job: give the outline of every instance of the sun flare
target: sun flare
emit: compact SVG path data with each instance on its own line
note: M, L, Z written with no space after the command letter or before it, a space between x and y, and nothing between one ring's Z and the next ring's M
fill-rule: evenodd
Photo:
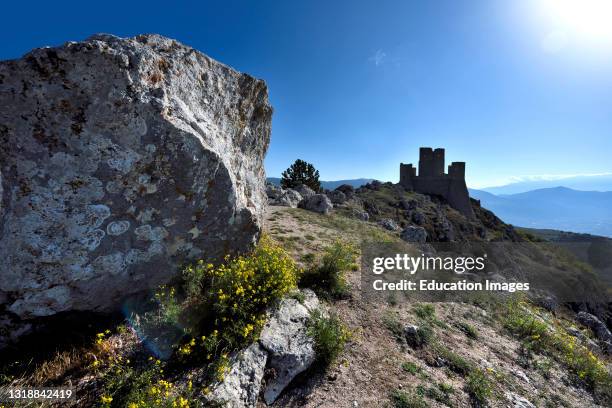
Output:
M580 39L612 44L612 0L541 0L543 11L552 21L556 30L564 32L568 35Z

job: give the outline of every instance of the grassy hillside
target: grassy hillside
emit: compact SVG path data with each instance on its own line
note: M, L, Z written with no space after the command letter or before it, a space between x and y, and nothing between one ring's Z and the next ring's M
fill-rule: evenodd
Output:
M363 296L360 269L360 246L365 242L384 242L419 248L400 239L400 232L383 228L378 222L391 219L401 226L420 225L427 231L429 244L441 241L519 243L530 245L542 240L529 231L516 230L474 203L476 219L468 220L439 198L407 192L390 184L374 184L357 189L356 196L327 215L286 207L269 207L266 222L266 237L255 252L217 266L198 264L186 268L181 282L161 287L139 308L126 304L127 317L90 319L77 326L67 322L54 336L40 336L1 356L0 385L49 387L72 383L79 398L58 406L141 407L202 407L213 383L222 379L227 369L227 354L253 342L265 321L264 309L285 295L300 300L294 284L314 289L329 309L329 318L314 317L309 333L316 339L317 364L296 378L273 405L277 407L498 407L517 406L560 407L603 407L612 404L611 356L604 354L594 332L576 322L574 309L562 306L551 311L522 296L475 296L468 302L425 303L391 296L379 301ZM580 269L576 260L555 252L539 253L542 267L552 266L570 276L596 280L592 272ZM250 301L236 301L244 276L260 280ZM355 215L366 209L371 220L363 221ZM260 398L257 407L266 407Z

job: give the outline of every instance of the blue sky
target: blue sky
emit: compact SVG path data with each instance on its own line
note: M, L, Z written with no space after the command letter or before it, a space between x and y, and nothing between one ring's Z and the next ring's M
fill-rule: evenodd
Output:
M10 3L3 6L3 23L0 27L0 59L17 58L32 48L83 39L95 32L107 32L122 36L154 32L175 38L239 70L267 80L274 109L272 143L265 162L268 176L277 176L298 157L314 163L325 180L365 177L397 182L399 162L417 162L419 146L446 147L448 160L467 161L468 184L479 187L502 184L515 177L526 176L604 173L612 171L612 46L595 35L587 36L584 31L593 24L574 25L575 9L563 17L553 13L545 0L299 1L125 1ZM603 14L596 9L586 19Z

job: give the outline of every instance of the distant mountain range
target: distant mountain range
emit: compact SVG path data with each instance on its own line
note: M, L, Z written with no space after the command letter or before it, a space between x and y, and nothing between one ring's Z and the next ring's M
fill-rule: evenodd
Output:
M508 194L516 194L539 189L552 188L562 186L575 190L586 191L602 191L600 192L612 191L612 174L604 174L600 175L576 176L552 180L527 180L509 184L502 186L490 187L479 189L497 195Z
M583 233L612 237L612 191L605 192L593 191L580 191L564 187L554 187L541 189L515 194L504 194L496 195L486 191L470 189L470 196L481 201L482 206L492 211L504 221L517 226L540 229L544 228Z
M322 188L332 190L338 187L343 184L347 184L352 186L356 188L366 184L374 180L375 179L371 179L362 178L358 179L341 180L331 181L320 181ZM274 177L268 177L267 181L276 185L280 185L280 178Z

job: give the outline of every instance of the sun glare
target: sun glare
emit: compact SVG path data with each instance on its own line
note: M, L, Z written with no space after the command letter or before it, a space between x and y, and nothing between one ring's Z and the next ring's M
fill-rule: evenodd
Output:
M587 40L612 45L612 0L540 0L545 14L552 19L552 23L555 25L554 29L557 33L561 32L570 37L580 40Z

